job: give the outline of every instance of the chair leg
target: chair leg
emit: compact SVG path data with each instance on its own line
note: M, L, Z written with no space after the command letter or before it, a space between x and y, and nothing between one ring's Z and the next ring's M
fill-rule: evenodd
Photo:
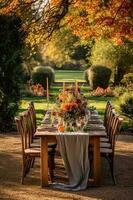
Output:
M111 171L111 174L114 185L116 185L116 179L114 173L114 159L112 157L108 160L109 162L110 167Z
M31 158L27 158L26 165L26 174L29 173L31 166L32 159Z
M21 179L21 184L25 183L24 182L24 177L25 177L27 173L28 164L27 160L28 162L27 157L24 157L22 162L22 166Z
M24 162L23 162L22 166L21 179L21 184L25 183L24 182L25 171Z
M35 167L34 166L35 161L35 157L33 158L32 159L31 164L31 168Z
M49 170L50 178L51 182L53 182L54 174L54 155L52 153L49 157Z
M90 166L89 177L90 179L93 175L93 155L92 157L91 153L89 153L89 160L88 158Z

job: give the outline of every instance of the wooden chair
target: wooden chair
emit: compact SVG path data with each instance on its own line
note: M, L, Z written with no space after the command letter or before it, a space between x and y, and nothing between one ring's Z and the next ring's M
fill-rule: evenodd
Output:
M116 184L116 181L114 173L114 158L115 148L116 136L119 132L121 124L123 120L124 119L117 117L119 116L114 115L112 120L112 124L110 132L110 137L109 142L110 146L108 147L101 147L101 146L100 144L100 149L101 157L103 157L107 159L109 163L111 171L111 173L114 184Z
M103 157L107 159L109 163L112 177L114 184L116 184L116 182L114 172L114 156L115 148L116 136L119 132L120 127L123 120L123 119L118 117L115 113L112 112L112 116L113 116L111 121L110 132L110 139L106 142L100 142L100 151L101 157ZM91 169L92 169L93 157L93 153L92 155L93 150L93 146L90 146L89 148L90 162ZM90 169L90 173L91 175L91 171Z
M109 100L106 105L104 116L104 125L106 128L109 122L109 118L111 110L114 109L114 108L111 102Z
M32 124L33 128L32 126L33 131L33 135L35 132L37 127L36 118L36 114L34 104L32 101L29 103L29 107L28 108L30 112L30 115Z
M23 185L24 179L24 178L29 172L36 157L40 157L40 148L38 147L30 147L30 139L28 127L27 123L25 123L24 118L24 116L18 116L20 117L16 117L15 120L18 132L21 136L22 150L22 169L21 182ZM53 174L54 162L53 164L54 156L54 152L52 148L48 148L49 172L51 181L53 181L53 177L54 173Z
M37 125L36 120L36 116L35 107L33 102L30 102L29 105L28 109L31 121L32 126L31 131L32 129L31 137L33 142L34 141L33 143L37 142L35 143L40 143L40 139L37 141L38 138L34 137L34 135L36 131ZM57 145L57 143L49 143L48 146L49 148L53 148L54 151Z
M100 140L100 146L103 147L110 147L111 137L110 138L112 128L114 121L114 117L117 116L117 115L114 109L113 108L110 112L108 121L106 129L106 136L105 137L101 137Z
M111 121L112 123L112 118L115 112L113 105L112 106L111 102L108 101L106 105L104 117L104 125L106 129L106 136L105 137L101 137L100 140L102 142L108 142L109 141L110 127L111 125L112 127Z

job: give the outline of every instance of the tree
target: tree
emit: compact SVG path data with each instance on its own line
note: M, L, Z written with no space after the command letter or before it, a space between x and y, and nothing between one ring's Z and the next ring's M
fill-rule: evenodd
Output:
M64 67L66 62L68 64L66 65L70 68L69 64L74 67L75 64L75 69L77 66L77 70L79 66L85 66L88 61L90 50L92 45L92 41L87 42L89 43L84 44L80 39L80 38L72 34L70 30L66 27L64 28L63 28L59 31L55 33L54 34L52 38L47 44L44 48L44 56L49 60L55 63L56 65L56 67L61 68L63 64Z
M20 18L3 15L4 16L0 16L0 55L1 59L0 64L0 131L4 131L9 130L12 128L14 119L14 115L15 115L18 109L18 104L20 96L20 92L21 84L24 79L24 72L21 66L22 58L21 52L23 45L23 41L21 37L20 39L20 35L19 31L21 27L21 22Z
M86 40L91 37L99 38L103 35L114 40L115 42L120 43L121 41L121 36L128 38L133 39L133 19L132 21L133 14L132 9L133 11L133 0L96 0L92 1L84 0L49 0L45 1L41 0L20 0L22 1L16 0L0 0L0 5L1 9L0 13L6 13L10 14L14 13L19 15L24 22L24 26L29 32L28 42L29 41L33 43L36 42L43 42L45 39L50 37L54 31L67 24L68 24L71 29L73 33ZM65 18L65 20L61 20Z
M111 68L113 72L113 77L115 86L116 85L118 85L123 77L124 74L131 72L133 72L133 42L129 40L124 40L122 45L115 45L109 40L104 38L96 42L92 49L91 61L92 65L98 65L96 64L104 65Z
M67 21L72 31L77 35L86 40L91 37L98 38L104 37L113 39L116 43L121 43L121 37L123 36L130 39L133 39L133 19L132 21L133 14L132 9L133 11L133 1L131 0L121 0L123 1L115 0L97 0L91 1L83 0L85 1L77 0L71 7L70 11L67 17Z

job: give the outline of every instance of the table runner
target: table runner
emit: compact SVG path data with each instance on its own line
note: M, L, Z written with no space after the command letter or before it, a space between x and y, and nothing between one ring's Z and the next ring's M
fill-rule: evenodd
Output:
M83 135L78 135L80 134L72 132L70 133L57 135L57 144L58 142L60 152L64 162L65 167L69 180L69 184L54 183L52 186L55 188L66 190L70 190L74 191L83 190L87 188L90 167L89 162L88 147L89 141L89 137L87 134Z

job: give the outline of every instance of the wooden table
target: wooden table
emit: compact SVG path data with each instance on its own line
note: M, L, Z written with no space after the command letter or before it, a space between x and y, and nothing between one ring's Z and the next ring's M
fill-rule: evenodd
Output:
M41 182L41 186L44 187L48 186L48 143L57 141L56 140L56 136L58 135L58 132L50 132L43 130L45 131L37 131L34 135L41 138L41 155L40 157L41 161L40 174ZM93 184L97 186L100 185L101 173L100 153L100 137L104 136L106 135L105 131L89 131L88 135L90 136L90 142L93 143L93 163Z

